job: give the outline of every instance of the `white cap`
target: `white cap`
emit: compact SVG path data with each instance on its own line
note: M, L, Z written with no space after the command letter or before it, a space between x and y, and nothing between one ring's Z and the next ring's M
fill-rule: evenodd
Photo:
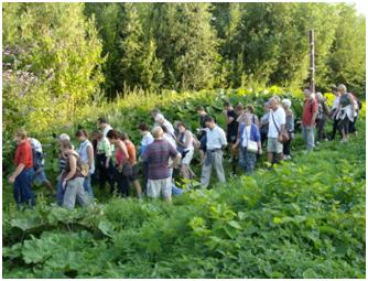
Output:
M155 117L155 121L158 122L164 119L164 116L160 113L158 113Z
M282 104L289 108L290 108L292 104L290 99L283 99L282 102Z
M62 141L67 140L65 141L70 141L70 138L68 134L64 133L59 136L59 140Z

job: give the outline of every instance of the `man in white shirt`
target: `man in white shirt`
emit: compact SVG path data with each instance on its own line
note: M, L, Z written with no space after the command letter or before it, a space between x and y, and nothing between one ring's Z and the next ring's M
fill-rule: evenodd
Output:
M283 144L279 141L281 133L284 129L286 121L286 115L284 110L279 104L277 100L273 96L269 101L270 109L269 118L268 141L267 152L268 150L268 161L273 164L273 155L276 154L279 161L283 159L283 153L282 155L283 148Z
M215 169L220 182L226 182L225 174L223 166L223 153L222 149L226 147L227 145L226 135L223 129L218 126L217 125L212 117L208 116L205 120L207 137L206 148L207 146L207 151L202 169L201 184L204 188L207 188L209 184L212 170L212 165Z

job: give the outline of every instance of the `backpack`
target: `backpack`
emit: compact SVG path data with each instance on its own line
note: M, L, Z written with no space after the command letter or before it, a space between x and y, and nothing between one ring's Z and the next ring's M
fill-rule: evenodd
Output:
M36 151L36 150L32 142L31 143L32 151L33 163L33 167L35 171L37 171L43 166L44 154L42 152Z

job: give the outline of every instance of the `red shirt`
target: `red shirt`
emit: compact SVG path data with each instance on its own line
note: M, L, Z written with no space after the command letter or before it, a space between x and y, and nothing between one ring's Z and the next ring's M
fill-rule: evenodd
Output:
M32 148L30 142L26 140L17 146L17 148L15 154L14 162L16 166L17 166L22 163L24 164L26 169L32 168L33 166L33 159Z
M316 99L309 99L304 101L303 110L303 125L307 126L311 126L312 118L313 114L317 112L318 110L318 104Z

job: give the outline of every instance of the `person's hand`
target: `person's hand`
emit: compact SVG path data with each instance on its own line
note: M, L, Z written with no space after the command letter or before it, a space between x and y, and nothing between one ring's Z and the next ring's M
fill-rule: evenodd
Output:
M10 184L13 184L15 182L15 178L13 174L12 176L10 176L8 180Z
M263 153L262 148L259 148L259 155L262 155Z
M109 167L109 163L110 162L106 161L105 166L106 169L110 168Z

